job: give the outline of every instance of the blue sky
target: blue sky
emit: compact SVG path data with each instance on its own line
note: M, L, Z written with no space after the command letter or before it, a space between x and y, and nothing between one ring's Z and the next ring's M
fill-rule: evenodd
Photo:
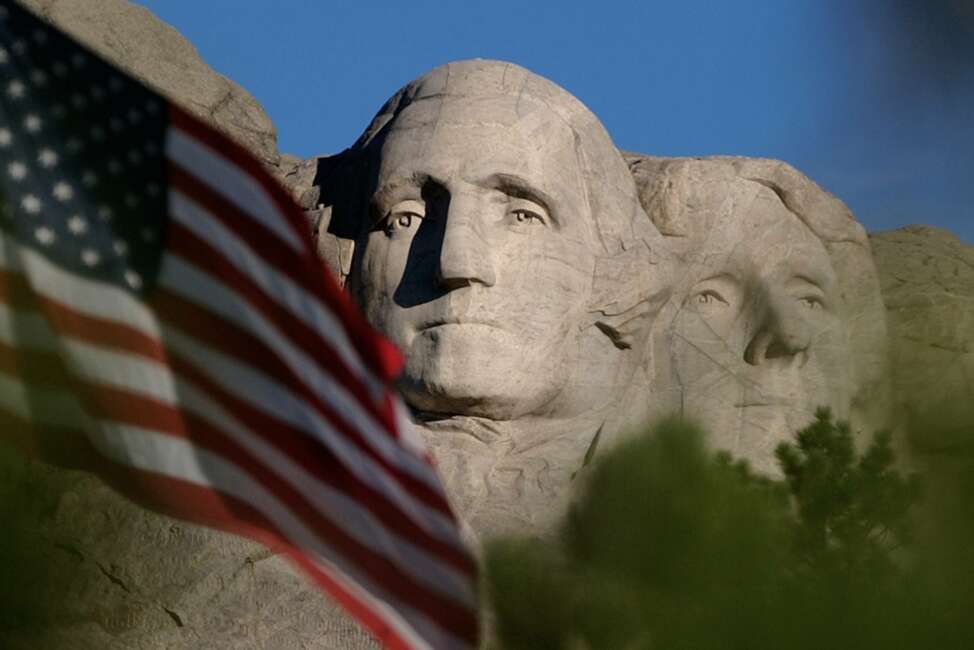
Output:
M243 85L260 101L278 127L280 150L303 157L338 152L355 139L384 100L405 82L446 61L475 57L510 60L551 79L579 97L600 117L619 147L659 155L730 154L786 159L845 201L870 232L919 222L948 228L974 244L974 30L957 15L912 7L911 0L648 1L538 2L290 0L137 0L186 35L212 67Z

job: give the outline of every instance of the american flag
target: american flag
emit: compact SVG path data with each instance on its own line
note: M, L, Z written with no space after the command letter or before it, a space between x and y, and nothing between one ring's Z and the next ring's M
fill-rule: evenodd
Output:
M254 538L285 554L390 648L470 648L477 644L475 568L429 459L390 383L401 363L397 351L371 330L316 257L304 217L285 192L243 149L9 0L0 0L0 437L52 462L94 470L129 496L165 513Z

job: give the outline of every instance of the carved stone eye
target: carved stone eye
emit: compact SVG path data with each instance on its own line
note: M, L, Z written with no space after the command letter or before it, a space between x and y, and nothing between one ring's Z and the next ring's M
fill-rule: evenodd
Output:
M422 218L420 215L413 213L405 213L401 212L396 214L392 214L387 218L384 230L387 234L391 234L408 229L413 226L415 222Z
M425 206L422 202L414 200L406 200L398 203L389 210L381 223L381 227L386 234L390 236L398 232L406 231L411 228L415 228L424 217L425 213Z
M529 210L520 209L513 212L515 221L520 224L543 224L544 222L543 218L539 215Z
M704 290L696 294L693 299L696 304L701 305L710 305L727 304L726 300L716 291L708 289L709 290Z

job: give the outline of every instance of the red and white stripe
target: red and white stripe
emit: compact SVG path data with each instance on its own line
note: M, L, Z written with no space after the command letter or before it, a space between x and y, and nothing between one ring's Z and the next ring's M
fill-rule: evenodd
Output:
M429 459L408 427L389 385L381 345L317 261L299 211L251 157L196 120L173 108L166 149L170 171L168 243L156 289L146 303L122 289L75 275L11 241L0 241L0 418L21 423L24 438L44 439L38 430L66 431L77 447L89 444L139 498L171 514L254 537L284 552L391 648L470 648L477 644L475 569Z

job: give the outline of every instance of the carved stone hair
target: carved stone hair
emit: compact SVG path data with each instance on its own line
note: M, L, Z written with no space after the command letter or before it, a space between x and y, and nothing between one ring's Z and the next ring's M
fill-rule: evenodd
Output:
M790 165L776 160L735 157L665 158L625 154L637 184L641 203L649 217L670 243L670 248L686 262L697 253L716 220L726 216L716 208L722 187L748 180L772 190L788 211L822 241L836 275L840 311L849 326L855 407L868 408L864 402L874 402L868 409L883 410L887 399L885 382L888 354L884 305L867 235L845 204Z
M361 220L365 214L361 199L369 194L376 174L374 152L384 139L391 127L410 105L423 101L454 97L475 99L497 97L528 98L550 110L552 115L564 122L574 135L574 146L594 227L593 232L601 247L601 254L614 255L629 247L633 241L659 238L659 234L643 213L632 177L623 158L600 122L580 101L555 84L519 66L510 63L478 59L448 63L425 74L403 87L386 102L357 141L344 154L343 172L336 175L345 197L334 194L334 217L347 229L354 225L348 221Z

